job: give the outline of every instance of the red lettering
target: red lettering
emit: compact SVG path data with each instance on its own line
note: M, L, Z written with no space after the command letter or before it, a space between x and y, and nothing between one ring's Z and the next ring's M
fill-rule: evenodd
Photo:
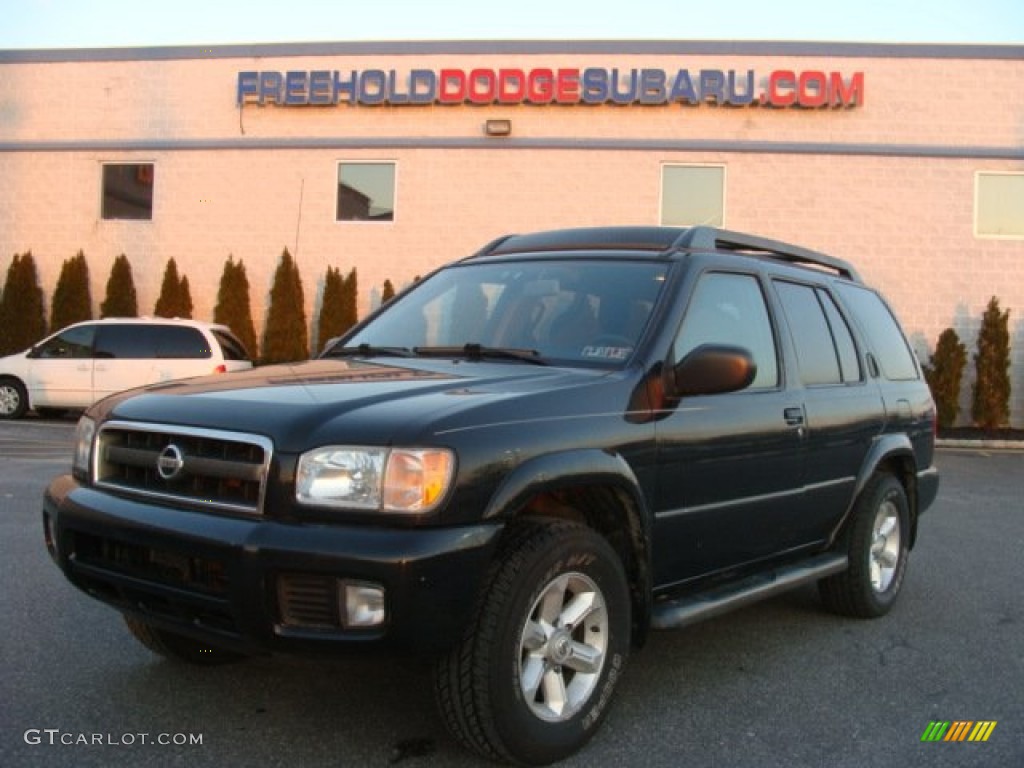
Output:
M792 71L781 70L771 72L768 83L767 100L770 105L778 107L792 106L796 101L795 87L796 83L796 74ZM783 93L784 88L787 92Z
M498 71L498 102L505 104L521 103L524 99L526 92L526 76L522 69L503 69Z
M455 69L441 69L439 76L439 81L437 99L438 103L451 104L460 103L465 100L466 92L466 76L464 71Z
M818 71L810 71L800 73L798 84L798 97L800 106L811 108L824 106L828 101L829 95L827 91L828 83L824 72Z
M580 100L580 74L578 69L559 69L557 73L555 99L558 103L578 103Z
M493 103L495 99L496 85L495 71L488 69L475 69L470 72L469 79L469 100L475 104L484 104Z
M831 75L830 85L832 104L838 107L864 106L864 72L853 73L848 87L844 81L842 74L834 71Z
M551 103L554 92L554 72L550 69L543 69L538 69L530 70L527 80L527 98L532 103L538 104Z

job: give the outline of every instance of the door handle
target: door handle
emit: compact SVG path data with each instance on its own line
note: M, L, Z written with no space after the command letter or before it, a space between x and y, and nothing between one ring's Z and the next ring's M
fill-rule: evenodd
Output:
M802 426L804 423L803 409L799 407L792 407L784 409L784 415L785 421L788 426Z

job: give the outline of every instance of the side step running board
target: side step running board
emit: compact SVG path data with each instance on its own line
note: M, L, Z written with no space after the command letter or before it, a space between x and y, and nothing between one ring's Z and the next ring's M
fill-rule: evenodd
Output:
M848 566L848 556L829 553L789 566L754 575L734 584L679 598L658 602L654 605L651 625L655 629L673 629L723 614L730 611L802 585L846 570Z

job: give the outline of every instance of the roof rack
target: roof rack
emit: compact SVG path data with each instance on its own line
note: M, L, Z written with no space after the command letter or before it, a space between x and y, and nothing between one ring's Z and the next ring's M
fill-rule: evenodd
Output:
M717 250L764 253L773 258L797 265L810 265L824 268L835 272L840 276L858 282L863 282L853 265L844 260L815 251L779 241L738 232L703 226L698 226L684 230L673 244L674 248Z
M639 250L665 253L681 250L706 250L744 252L767 255L772 258L796 265L809 265L830 270L842 277L858 282L863 282L854 267L848 262L816 251L753 235L705 226L686 228L651 226L615 226L608 227L575 228L555 230L520 235L514 234L497 238L469 258L520 253L583 250Z

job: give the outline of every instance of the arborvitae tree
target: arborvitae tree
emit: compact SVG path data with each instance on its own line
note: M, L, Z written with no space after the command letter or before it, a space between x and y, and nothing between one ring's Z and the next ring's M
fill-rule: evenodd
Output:
M938 424L942 428L948 428L954 425L959 414L959 402L962 377L967 361L966 346L962 343L954 329L946 328L940 336L929 365L924 366L924 373L936 403Z
M131 266L126 256L122 253L114 261L106 287L105 297L100 307L100 317L138 317L137 295L134 283Z
M1009 375L1010 356L1009 335L1009 310L1001 313L997 297L992 296L984 314L977 344L977 352L974 356L976 374L973 394L972 415L975 424L986 429L993 429L1006 425L1009 418L1009 405L1011 390Z
M341 332L346 331L353 327L358 321L357 303L358 295L358 282L356 269L354 267L345 279L342 293Z
M162 282L161 291L154 308L154 316L171 318L178 317L187 317L183 312L185 308L182 293L182 279L178 273L176 262L173 257L168 260ZM187 311L191 312L191 305ZM192 301L189 297L189 306Z
M178 317L188 319L192 319L193 303L190 291L189 282L187 276L182 275L179 285L178 308Z
M290 362L305 359L309 356L308 332L304 312L304 297L299 269L286 248L275 274L262 344L262 359L264 363Z
M233 261L231 256L225 264L218 293L217 303L214 310L214 322L228 325L245 347L252 359L257 359L257 340L251 312L250 293L244 262L240 260L236 265Z
M0 356L9 354L26 349L46 335L45 304L34 260L30 252L21 255L15 254L8 270L0 304Z
M394 297L396 293L395 289L390 279L386 279L384 283L381 298L382 303L386 303Z
M93 316L88 266L83 252L79 251L75 257L64 261L52 299L50 325L55 331L77 322L91 320Z
M325 279L323 295L318 324L318 352L323 349L327 341L342 334L344 321L343 314L343 298L345 282L338 268L328 267Z

